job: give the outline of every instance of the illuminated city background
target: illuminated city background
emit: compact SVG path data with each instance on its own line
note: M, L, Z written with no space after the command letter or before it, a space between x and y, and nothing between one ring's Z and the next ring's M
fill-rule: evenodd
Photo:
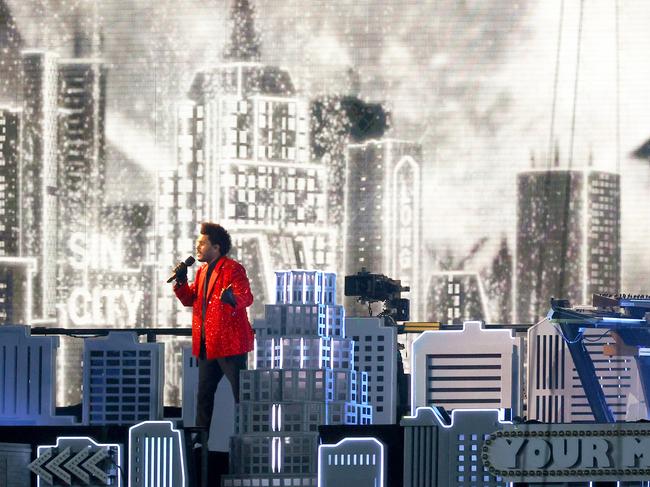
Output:
M209 219L223 224L234 236L233 256L245 264L256 300L251 317L263 317L263 304L274 302L274 270L304 268L334 271L341 277L365 268L410 285L411 319L457 324L472 318L495 323L534 323L545 315L551 295L586 304L592 292L648 292L650 260L644 229L650 216L650 122L650 82L648 12L643 1L505 1L456 2L251 0L0 0L0 322L56 327L188 327L191 319L164 283L172 267L192 253L199 222ZM79 402L81 339L64 339L59 354L59 405ZM181 340L167 340L166 403L179 404ZM364 308L347 299L347 315L366 313Z

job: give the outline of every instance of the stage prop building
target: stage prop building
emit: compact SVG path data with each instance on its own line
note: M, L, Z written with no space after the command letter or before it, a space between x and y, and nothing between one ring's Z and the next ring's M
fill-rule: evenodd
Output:
M346 318L343 306L336 304L336 275L320 271L290 270L275 273L276 302L265 306L265 317L254 321L256 340L250 370L241 371L241 403L229 406L217 392L214 422L223 423L211 432L220 437L210 448L229 451L229 471L220 477L223 487L272 486L335 486L345 477L361 485L500 486L516 480L542 484L550 478L578 486L595 479L637 482L647 479L646 423L625 422L630 419L647 418L645 365L650 297L595 295L591 307L572 307L568 301L554 301L547 319L526 330L470 321L457 328L425 331L411 344L411 414L396 416L397 335L403 325L383 318ZM200 481L197 449L188 448L195 407L196 367L188 353L185 361L184 409L179 417L166 417L163 407L164 344L142 341L129 330L109 331L105 336L78 338L83 343L83 399L78 416L58 414L55 402L58 337L26 326L0 326L0 407L0 456L4 486L16 486L110 485L177 486ZM527 415L537 415L538 421L526 423Z

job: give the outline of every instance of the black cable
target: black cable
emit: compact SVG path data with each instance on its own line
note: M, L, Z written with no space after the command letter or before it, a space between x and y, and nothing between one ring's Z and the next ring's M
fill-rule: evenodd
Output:
M576 64L576 68L574 82L574 86L570 141L569 157L567 171L567 176L564 190L565 194L562 228L563 232L561 246L561 250L559 256L562 262L560 269L559 277L558 296L564 296L564 289L567 279L566 259L569 245L569 233L572 178L571 173L574 157L574 149L576 122L580 64L581 60L582 33L583 27L584 0L580 0L577 43ZM583 185L587 186L589 183L586 173L584 177ZM582 208L583 213L589 210L586 208ZM588 264L584 262L585 267Z
M554 164L559 157L557 146L555 152L553 149L555 134L555 123L558 85L562 40L562 35L564 19L564 0L562 0L560 6L559 20L557 41L552 105L551 106L551 120L549 132L549 142L546 166L547 171L544 178L544 197L550 200L552 176L552 168ZM546 261L545 251L546 247L542 242L537 242L539 251L538 259L536 264L533 303L534 313L537 313L540 307L540 297L543 291L544 271L544 265ZM542 235L548 235L548 230L550 226L550 212L547 200L541 206L544 210L543 221L542 225L544 230ZM520 317L524 316L518 308L518 303L514 303L517 308L517 313ZM560 265L564 265L561 261Z
M569 340L564 334L560 328L557 324L554 324L554 327L557 332L567 344L574 344L579 342L584 339L584 332L580 331L577 336L575 340Z
M120 474L122 480L125 484L128 483L128 479L121 465L117 464L111 455L107 457L112 464L119 470Z
M601 340L603 338L611 333L611 330L608 330L601 335L597 337L589 337L585 336L584 339L585 341L592 342L597 342Z
M560 56L561 54L562 36L564 13L564 0L561 1L556 52L555 69L554 78L553 93L550 128L549 133L549 140L547 158L547 167L550 167L553 157L553 149L555 134L555 119L557 102L557 98L559 75Z

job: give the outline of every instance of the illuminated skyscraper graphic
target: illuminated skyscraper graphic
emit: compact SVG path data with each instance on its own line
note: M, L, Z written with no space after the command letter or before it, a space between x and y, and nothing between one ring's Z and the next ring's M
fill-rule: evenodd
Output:
M60 59L46 51L31 50L23 52L23 73L24 83L20 175L18 188L20 203L20 256L37 258L33 297L34 307L33 318L44 323L65 326L87 326L108 324L104 318L114 310L117 297L112 290L106 290L97 273L115 252L102 236L100 218L104 201L105 161L105 114L106 70L101 61L93 58ZM60 390L60 401L74 401L78 396L80 381L78 366L80 359L80 344L63 338L61 345L61 362L67 390ZM106 309L100 318L97 312L89 313L89 309ZM138 294L129 292L129 298Z
M0 324L32 324L34 274L36 270L36 259L27 257L19 257L21 240L20 225L22 215L20 197L20 153L21 111L9 108L0 108Z
M11 324L32 325L33 280L36 269L36 259L28 257L0 256L0 324Z
M0 236L0 256L18 256L20 251L20 216L19 184L20 170L19 166L20 154L20 127L21 115L20 111L0 107Z
M99 232L101 211L104 199L105 165L105 114L106 70L101 60L76 58L60 60L58 64L58 204L59 232L58 239L57 302L65 302L69 297L73 286L78 284L81 275L71 261L71 244L74 239L86 241Z
M360 144L369 140L381 138L389 128L389 114L381 103L370 103L354 95L321 94L310 99L310 133L312 158L326 162L328 177L328 224L338 232L335 247L338 275L343 275L343 263L346 252L344 231L345 227L346 211L347 153L350 143Z
M111 259L112 245L102 233L100 216L104 202L105 164L105 131L106 69L101 59L77 57L72 59L58 59L57 66L57 207L58 228L56 244L56 262L57 282L56 286L57 320L60 326L114 326L128 323L127 301L133 296L140 297L142 291L136 290L119 297L102 274L109 273L109 264L121 268L121 258ZM76 402L80 389L81 379L77 370L81 359L81 341L64 338L61 343L64 385L60 400L64 402ZM113 318L120 307L124 309L120 318ZM83 52L76 46L75 55ZM120 300L126 303L120 306Z
M23 45L23 40L15 21L9 6L7 0L0 0L0 69L3 73L0 77L0 105L5 103L15 106L20 106L21 92L20 85L22 68L20 51Z
M462 324L466 321L479 320L488 320L486 310L487 298L482 284L480 275L476 272L456 271L439 271L433 273L429 282L425 316L430 321L437 321L444 324L451 325Z
M158 199L159 215L158 228L162 241L160 248L172 252L157 259L184 259L192 250L199 223L204 219L219 222L234 235L233 255L246 266L256 300L250 312L259 317L264 302L270 302L274 292L274 282L261 276L272 276L273 268L292 268L335 269L334 246L337 230L329 225L327 202L327 168L323 161L310 161L309 112L307 101L295 96L289 73L279 68L252 62L236 62L219 65L214 70L197 73L190 93L193 103L182 107L179 117L178 146L178 169L176 175L162 177ZM166 286L160 297L171 295ZM166 274L170 267L161 266Z
M55 317L57 247L58 228L57 213L58 198L57 157L57 59L54 54L43 51L31 50L23 52L23 116L22 123L20 193L22 215L20 222L21 247L20 255L37 258L37 272L34 282L33 317L53 321Z
M411 300L411 320L419 319L421 302L420 295L421 209L421 178L422 148L418 143L389 139L349 145L348 158L348 171L346 241L346 253L345 270L347 275L358 273L364 266L369 272L384 274L393 279L401 280L402 286L411 286L411 293L404 295ZM347 311L353 310L363 316L367 312L351 298L347 298L345 304Z
M520 173L518 177L517 244L516 254L515 317L519 323L534 323L547 314L551 297L567 299L576 304L588 304L593 293L614 293L620 291L621 276L620 213L620 178L618 174L590 169L567 169L555 168L547 170L533 170Z

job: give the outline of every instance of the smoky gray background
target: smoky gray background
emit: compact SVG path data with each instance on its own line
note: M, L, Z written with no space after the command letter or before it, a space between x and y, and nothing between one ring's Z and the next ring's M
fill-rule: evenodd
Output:
M301 96L309 98L324 93L354 93L372 102L382 102L392 113L391 137L420 141L424 150L423 174L425 266L434 266L432 255L451 251L461 261L482 241L472 265L478 268L490 264L504 235L513 249L516 208L516 173L532 166L547 167L549 154L558 148L561 166L583 167L590 162L595 168L622 172L622 208L623 290L630 292L650 291L650 255L645 228L650 218L650 168L647 160L634 159L630 154L650 136L650 63L646 62L650 46L650 12L644 0L618 2L618 43L616 35L616 0L590 0L584 4L579 70L577 60L579 1L565 1L559 55L555 119L552 115L561 0L513 1L508 0L360 1L254 0L262 46L262 61L289 69ZM229 34L229 3L221 0L101 0L7 0L26 47L47 47L69 57L76 25L90 37L100 32L104 40L101 54L108 66L107 130L109 161L109 197L112 201L153 199L157 169L173 166L175 103L184 99L194 74L219 62ZM576 106L573 145L571 131L574 101ZM620 139L617 143L617 117L620 121ZM573 95L577 72L577 99Z

